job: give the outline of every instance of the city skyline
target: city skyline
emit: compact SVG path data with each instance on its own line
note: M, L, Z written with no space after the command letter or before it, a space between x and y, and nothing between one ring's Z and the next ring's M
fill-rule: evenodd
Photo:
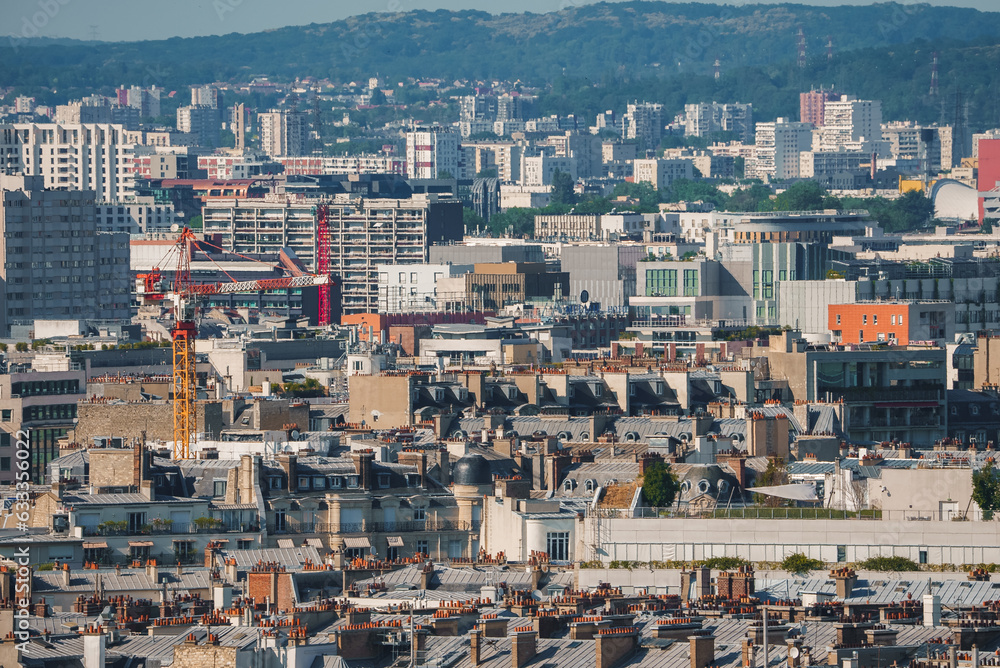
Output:
M284 4L281 13L269 12L260 0L177 0L166 14L154 0L109 0L96 7L91 3L55 0L48 4L35 0L9 0L6 14L11 20L5 33L9 40L15 37L116 41L137 41L195 37L236 33L252 33L314 23L327 23L370 12L402 12L414 10L484 10L470 0L385 0L367 7L364 12L356 12L357 5L343 1L299 0ZM546 13L595 3L590 0L545 0L540 3L527 0L503 0L486 10L493 14L530 12ZM926 3L935 6L971 8L983 11L996 9L990 0L933 0ZM799 4L818 6L865 5L875 3L829 0L810 0ZM766 0L762 4L782 4Z

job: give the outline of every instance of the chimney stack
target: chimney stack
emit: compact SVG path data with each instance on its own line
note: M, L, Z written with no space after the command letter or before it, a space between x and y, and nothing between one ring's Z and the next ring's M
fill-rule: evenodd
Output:
M472 666L476 667L480 665L480 630L475 626L470 632L470 640L471 662Z
M713 635L689 636L690 654L690 668L707 668L715 663L715 653L714 643L715 639Z
M599 629L595 637L596 643L596 668L613 668L621 662L634 654L638 645L638 629L631 627L623 628Z
M512 660L512 664L511 668L522 668L536 655L537 649L537 635L532 627L519 627L514 630L512 638L512 648L511 652Z
M106 646L106 637L101 626L90 626L83 632L84 640L84 651L83 664L84 668L105 668Z

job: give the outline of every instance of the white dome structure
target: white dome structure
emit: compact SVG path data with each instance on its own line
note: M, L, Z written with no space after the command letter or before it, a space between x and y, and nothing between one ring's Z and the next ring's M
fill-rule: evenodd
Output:
M931 191L930 196L934 204L934 217L944 220L958 220L965 221L978 219L978 190L970 186L953 179L941 179L935 183Z

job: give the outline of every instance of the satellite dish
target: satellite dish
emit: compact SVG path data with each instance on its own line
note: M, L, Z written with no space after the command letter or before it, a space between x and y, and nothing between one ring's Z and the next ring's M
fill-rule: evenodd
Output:
M788 654L791 658L795 659L799 657L800 653L800 651L798 647L793 646L788 650Z
M180 228L178 224L172 224L170 228L171 232L176 232L180 231Z
M589 293L587 290L583 290L580 295L580 299L581 303L587 303L590 301L589 297Z

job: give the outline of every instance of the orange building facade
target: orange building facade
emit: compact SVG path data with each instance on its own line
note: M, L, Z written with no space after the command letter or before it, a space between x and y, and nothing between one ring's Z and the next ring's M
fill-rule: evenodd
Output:
M887 302L883 303L833 304L828 307L829 318L828 325L835 343L854 344L874 342L892 342L898 345L908 345L910 341L910 331L911 315L913 304L900 302Z

